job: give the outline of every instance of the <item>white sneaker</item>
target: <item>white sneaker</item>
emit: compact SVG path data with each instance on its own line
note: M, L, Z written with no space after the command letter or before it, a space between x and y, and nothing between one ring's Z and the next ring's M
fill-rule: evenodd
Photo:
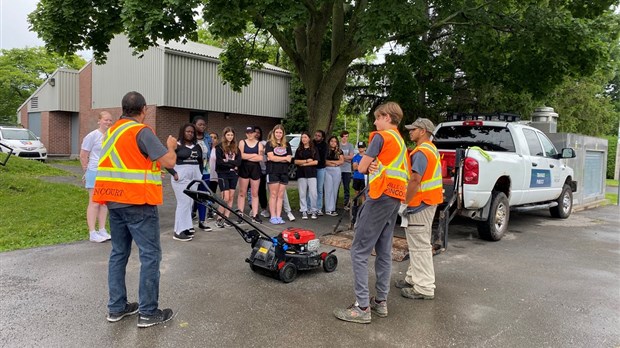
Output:
M96 242L98 243L105 242L107 239L98 233L98 231L91 231L89 240L92 242Z
M290 212L287 212L287 216L290 221L295 221L296 218L295 217L292 213L293 212L288 211Z
M260 214L262 217L269 218L270 216L269 212L266 210L262 210Z
M107 233L107 231L104 227L97 232L100 236L101 236L105 238L107 240L111 240L111 235Z

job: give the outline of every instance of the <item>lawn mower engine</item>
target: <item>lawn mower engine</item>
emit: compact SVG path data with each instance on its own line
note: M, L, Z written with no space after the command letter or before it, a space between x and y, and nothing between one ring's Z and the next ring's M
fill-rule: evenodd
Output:
M257 271L263 269L272 272L279 277L279 279L286 283L292 282L296 278L298 270L309 270L317 268L323 265L323 269L327 272L332 272L336 269L338 261L336 256L334 255L335 249L329 252L319 252L320 242L312 231L300 228L288 228L275 237L269 238L262 236L258 237L253 245L253 249L249 258L246 259L253 271Z

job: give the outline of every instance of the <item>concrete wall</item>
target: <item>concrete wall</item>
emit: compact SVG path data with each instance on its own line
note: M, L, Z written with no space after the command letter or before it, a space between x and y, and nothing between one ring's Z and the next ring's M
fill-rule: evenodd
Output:
M553 133L547 135L560 152L562 148L569 147L574 149L576 153L576 158L563 160L569 166L574 170L574 178L578 183L578 190L573 194L574 206L585 205L605 199L605 181L608 151L608 147L607 140L590 136L568 133ZM602 154L602 163L600 163L600 168L587 167L586 160L589 154ZM584 190L586 183L590 187L600 187L600 192L587 192ZM603 174L593 177L593 173L598 173L599 171Z

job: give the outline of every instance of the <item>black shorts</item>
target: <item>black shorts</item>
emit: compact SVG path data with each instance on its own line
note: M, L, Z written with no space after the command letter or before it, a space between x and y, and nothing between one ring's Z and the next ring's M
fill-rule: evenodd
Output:
M221 173L218 172L218 181L219 187L221 192L228 190L235 190L237 185L238 180L238 176L237 174L233 172Z
M289 181L288 173L274 173L272 174L267 174L267 178L266 179L268 184L273 184L278 183L282 184L287 185Z
M365 180L363 179L355 179L354 177L353 181L352 186L354 190L358 192L364 189L365 187Z
M261 176L261 172L260 163L258 162L243 161L239 169L239 177L242 178L246 179L259 180Z

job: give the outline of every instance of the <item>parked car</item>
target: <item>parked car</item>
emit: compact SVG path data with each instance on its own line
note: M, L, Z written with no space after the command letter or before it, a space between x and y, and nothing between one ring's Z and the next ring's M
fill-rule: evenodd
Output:
M36 135L31 131L25 128L5 126L0 126L0 142L7 147L12 149L15 156L43 161L47 160L47 149ZM0 146L0 151L5 152L9 152L11 151L3 146Z
M286 136L287 142L290 144L292 152L294 158L295 154L296 151L300 144L301 138L301 134L289 134L287 135ZM296 166L294 163L294 159L289 166L289 179L294 180L296 179Z

